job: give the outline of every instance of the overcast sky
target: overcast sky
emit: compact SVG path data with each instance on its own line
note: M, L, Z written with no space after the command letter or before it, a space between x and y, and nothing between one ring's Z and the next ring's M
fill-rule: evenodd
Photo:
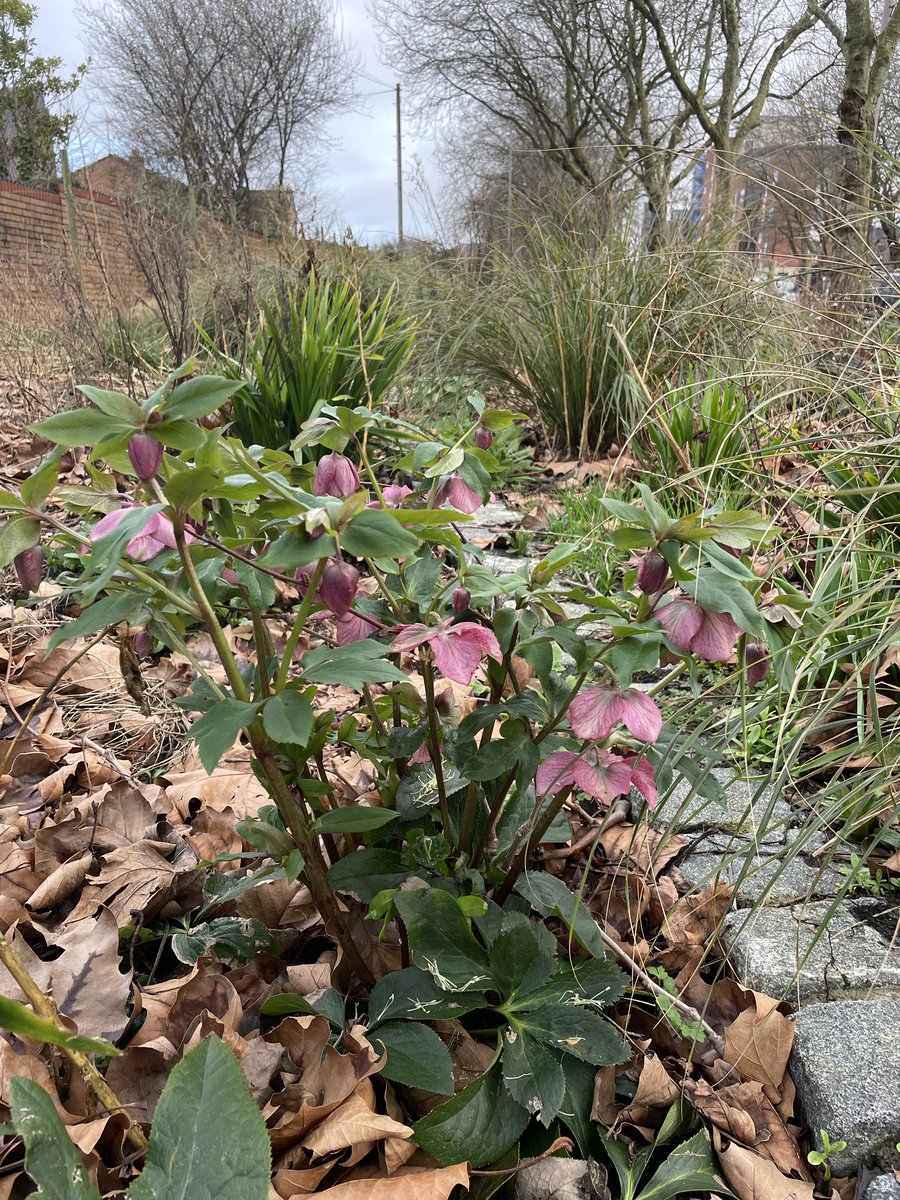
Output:
M340 229L349 225L359 240L374 242L395 239L397 226L394 86L397 77L379 59L376 33L366 11L366 0L338 0L344 33L361 60L360 93L380 93L360 96L358 110L333 120L328 130L333 145L322 154L311 186L317 197L320 216ZM38 10L33 30L39 54L61 56L67 67L72 68L87 57L75 0L35 0ZM412 182L416 158L420 159L429 188L438 188L432 141L418 136L405 121L403 144L406 201L405 232L427 236L432 232L425 198ZM100 106L83 95L78 102L82 116L71 153L74 163L127 149L108 126Z

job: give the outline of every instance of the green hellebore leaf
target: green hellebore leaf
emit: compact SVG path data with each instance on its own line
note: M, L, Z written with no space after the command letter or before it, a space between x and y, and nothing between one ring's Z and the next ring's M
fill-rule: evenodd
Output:
M27 1173L40 1189L37 1195L40 1200L100 1200L100 1195L90 1182L88 1173L80 1154L70 1138L48 1093L33 1080L17 1075L10 1080L12 1120L16 1131L25 1141Z
M395 897L395 905L406 927L409 946L417 965L428 970L441 988L450 991L483 991L492 984L488 953L474 936L454 897L441 889L407 891Z
M0 567L5 567L11 564L18 554L39 544L41 528L39 521L27 516L14 516L9 518L0 525Z
M381 1041L388 1054L387 1064L381 1069L381 1075L388 1080L422 1089L439 1095L452 1096L454 1091L453 1071L449 1050L433 1030L420 1021L387 1021L368 1033L369 1039L377 1051Z
M206 1196L222 1200L268 1200L271 1163L270 1144L263 1117L251 1093L235 1056L221 1040L211 1035L174 1067L156 1109L145 1168L130 1190L128 1200L193 1200Z
M559 1056L521 1029L514 1026L503 1034L502 1069L504 1082L510 1095L530 1113L538 1117L546 1128L556 1119L563 1104L566 1090L566 1084Z
M398 814L394 811L381 808L360 806L349 808L340 808L327 812L315 820L312 825L312 831L319 833L364 833L376 830L396 819Z
M331 866L328 872L328 879L334 889L354 896L366 904L370 903L379 892L397 887L410 876L411 872L397 852L370 848L347 855Z
M233 698L226 698L216 703L192 726L191 736L196 742L201 761L208 774L212 774L220 759L233 744L239 733L251 723L259 709L259 704L246 703Z
M119 417L109 415L96 409L80 409L55 414L35 424L28 427L30 431L35 432L66 449L94 444L101 439L126 432L133 427L134 423Z
M451 1100L435 1109L414 1126L415 1141L426 1152L443 1164L467 1161L475 1168L494 1162L518 1140L530 1120L530 1113L509 1095L503 1084L500 1067L496 1066L460 1092Z
M672 1200L676 1197L711 1192L729 1196L733 1195L716 1169L717 1165L714 1159L706 1132L701 1131L671 1151L638 1195L637 1200Z
M355 516L341 533L341 544L346 553L359 558L402 558L415 553L419 545L419 539L405 528L388 510L367 508Z
M385 659L390 652L389 647L380 644L372 639L364 639L337 647L324 646L305 652L302 662L303 678L311 682L326 684L342 684L360 691L365 683L397 681L406 682L406 674Z
M466 1013L486 1006L483 996L477 993L459 993L447 992L438 987L430 973L417 967L408 967L383 977L374 987L369 997L369 1028L376 1029L381 1021L396 1018L420 1020L442 1020L458 1018Z
M283 691L267 700L262 710L262 719L266 733L275 741L281 744L306 745L312 732L313 722L313 713L311 704L306 695L292 689Z
M244 380L230 380L217 376L201 376L185 381L172 389L161 408L167 418L176 418L186 420L196 420L211 413L219 408L237 391L244 386Z

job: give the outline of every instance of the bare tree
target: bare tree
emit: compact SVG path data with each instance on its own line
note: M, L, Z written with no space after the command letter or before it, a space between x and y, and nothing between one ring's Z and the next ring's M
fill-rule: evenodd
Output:
M188 184L218 203L240 200L254 183L286 183L294 159L320 140L325 117L350 102L353 64L337 32L332 0L118 0L85 8L84 14L97 80L112 111L130 142L149 162L182 176Z
M678 0L634 0L635 7L649 23L671 80L715 152L717 176L716 208L719 214L731 220L734 206L733 185L739 155L748 136L759 126L779 70L805 34L813 29L833 0L825 0L815 10L804 0L713 0L705 5L692 0L682 1L714 52L698 68L684 63L670 33L671 11Z

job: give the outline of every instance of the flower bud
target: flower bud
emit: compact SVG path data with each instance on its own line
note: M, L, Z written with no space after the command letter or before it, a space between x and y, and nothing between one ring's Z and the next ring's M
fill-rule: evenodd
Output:
M493 433L487 427L479 427L476 431L474 437L474 442L476 447L483 450L488 450L492 446L494 439Z
M745 652L745 661L747 672L747 681L750 686L754 686L762 681L768 673L770 662L770 657L767 646L761 641L757 640L747 644Z
M331 452L320 460L317 467L313 490L316 496L330 495L339 498L345 498L357 492L360 488L360 479L354 464L345 455Z
M452 688L448 687L435 696L434 703L436 711L444 715L450 715L453 708L454 698Z
M647 595L653 595L662 590L668 578L669 568L665 559L658 549L653 548L642 557L637 570L637 585L641 592Z
M19 582L22 588L29 593L36 592L40 587L44 562L44 552L40 546L35 546L21 552L15 557L13 565Z
M333 558L329 562L324 571L318 592L319 597L335 617L342 617L350 610L357 593L360 577L359 570L341 559Z
M162 462L164 451L162 444L150 434L145 432L140 432L131 437L127 447L128 455L136 474L140 480L147 482L153 479L157 473Z
M147 420L147 424L156 424L160 423L164 420L164 416L162 412L157 409L149 414Z
M153 639L147 628L140 628L134 635L132 639L132 643L135 654L140 658L144 658L149 657L153 649Z
M451 603L454 612L461 614L465 612L470 608L471 602L471 593L466 587L457 587L452 594Z

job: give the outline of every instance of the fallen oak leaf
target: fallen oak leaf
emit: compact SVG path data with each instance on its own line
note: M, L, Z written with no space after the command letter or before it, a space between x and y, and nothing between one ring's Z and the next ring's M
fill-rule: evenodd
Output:
M739 1200L816 1200L814 1185L809 1182L793 1179L784 1175L773 1162L734 1142L728 1143L717 1130L712 1129L713 1143L725 1178Z
M744 1077L762 1084L770 1101L776 1105L780 1099L780 1093L794 1038L795 1024L779 1011L779 1001L760 993L748 992L753 1001L725 1030L725 1060L737 1068Z

